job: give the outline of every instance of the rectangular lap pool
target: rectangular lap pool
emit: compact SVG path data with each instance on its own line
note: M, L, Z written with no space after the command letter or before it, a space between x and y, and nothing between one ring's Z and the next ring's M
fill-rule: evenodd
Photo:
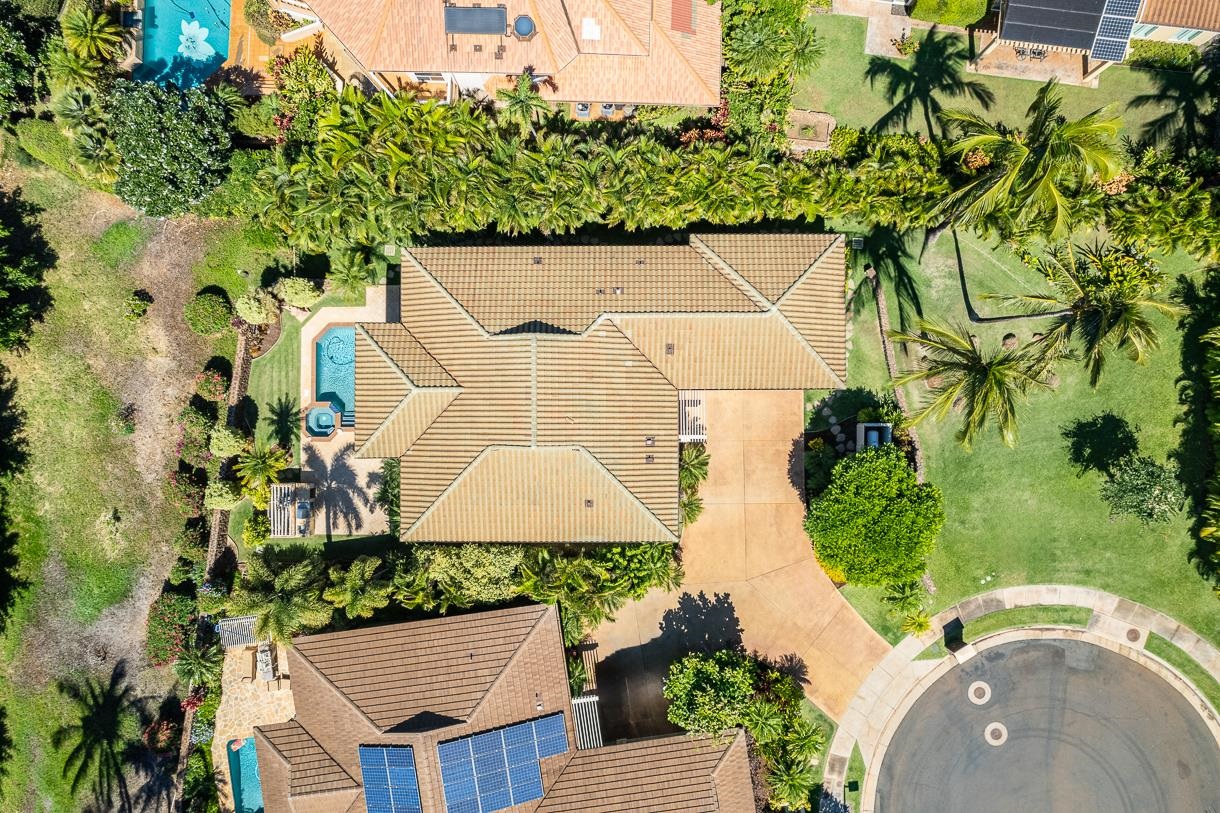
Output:
M252 736L241 740L234 740L229 742L227 747L231 785L236 813L264 813L264 806L254 740Z
M329 328L317 339L315 347L315 365L314 396L316 401L330 404L334 411L341 415L341 424L346 427L355 426L355 330L353 326L334 326Z
M133 77L140 81L155 82L162 85L171 84L184 89L199 85L215 72L227 58L229 46L230 0L146 0L142 13L143 43L142 63L133 70Z

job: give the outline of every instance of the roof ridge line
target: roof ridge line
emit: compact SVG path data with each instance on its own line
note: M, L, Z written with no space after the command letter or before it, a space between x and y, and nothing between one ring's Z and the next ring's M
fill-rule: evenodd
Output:
M809 352L818 364L822 365L839 388L843 388L847 385L817 350L800 332L787 316L776 305L771 310L792 333L797 339Z
M465 390L460 386L425 388L414 388L396 405L381 423L355 451L357 456L366 448L370 446L382 433L386 432L393 421L400 413L404 411L410 401L417 396L422 396L423 390L445 392L455 392L459 395ZM448 408L447 404L429 423L420 434L420 439ZM410 445L396 456L400 457L412 447Z
M829 244L791 284L776 300L774 304L778 307L804 282L817 266L826 258L827 254L841 242L845 239L842 234L836 234Z
M384 733L383 729L379 726L345 693L329 678L321 670L307 655L295 647L292 647L310 670L344 702L372 727L377 734Z
M680 539L658 515L637 495L629 488L595 455L586 447L580 444L574 444L570 447L580 451L608 476L621 491L626 494L629 500L639 505L663 530L672 540L672 544L680 544ZM551 448L566 448L561 445Z
M552 77L573 61L574 57L561 64L554 46L549 34L542 37L546 47L550 53L555 67ZM534 17L541 21L542 17L536 0L527 0ZM564 3L559 2L559 6L567 24L566 29L571 35L571 21ZM573 48L577 56L581 53L578 44L573 35L572 40Z
M414 390L417 386L410 378L408 374L400 366L367 330L364 323L355 323L355 329L369 341L377 354L391 367L408 386L409 390ZM396 323L374 323L390 325Z
M260 736L267 741L269 747L284 763L289 770L290 774L292 765L285 754L270 739L263 730L263 726L257 724L253 729L255 736ZM296 721L295 716L286 722L294 723L303 730L306 730ZM282 723L272 725L284 725ZM288 780L291 782L291 775Z
M503 679L519 656L521 652L536 633L540 626L542 619L553 613L557 614L557 605L552 604L540 605L545 607L544 611L537 618L526 635L521 640L520 644L515 648L503 667L465 718L467 722L477 714L493 691Z
M689 246L730 282L734 284L763 311L769 309L773 304L750 281L710 247L697 234L691 234L689 238Z
M727 746L722 752L711 772L710 772L714 778L728 756L729 752L741 739L744 735L742 729L739 727L734 729L734 734Z
M429 281L433 284L446 300L485 338L494 338L495 334L487 330L460 301L456 299L448 289L424 266L422 262L411 253L410 249L404 247L403 251L409 259L411 264ZM422 341L420 345L426 347Z
M704 81L697 70L684 54L669 37L660 26L652 25L651 28L655 30L655 34L659 35L675 53L678 58L687 68L691 75L710 95L719 98L720 95L719 88L713 89L708 85ZM651 56L651 46L648 55Z
M417 518L406 528L400 529L400 539L405 541L407 536L427 518L435 510L438 505L457 485L461 480L465 479L481 460L492 448L505 447L513 448L508 444L485 445L449 482L446 486ZM517 446L516 448L529 448Z
M623 16L610 0L600 0L602 6L606 7L619 22L627 32L628 36L635 41L638 46L643 50L643 54L625 54L622 56L649 56L651 45L645 45L639 38ZM648 27L650 32L653 24L650 14ZM583 50L579 53L585 53Z

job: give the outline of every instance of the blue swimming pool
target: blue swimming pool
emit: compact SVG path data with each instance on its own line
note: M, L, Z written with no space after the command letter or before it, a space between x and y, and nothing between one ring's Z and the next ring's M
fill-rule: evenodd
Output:
M230 0L146 0L142 15L143 37L143 62L133 70L134 79L187 88L200 84L213 74L227 58L229 42Z
M251 736L242 740L233 740L228 744L229 766L231 783L236 813L264 813L264 806L254 740ZM233 745L238 742L242 743L238 749L234 750Z
M336 326L328 329L317 339L315 346L315 400L329 403L342 416L341 423L348 426L355 424L355 328L350 326Z

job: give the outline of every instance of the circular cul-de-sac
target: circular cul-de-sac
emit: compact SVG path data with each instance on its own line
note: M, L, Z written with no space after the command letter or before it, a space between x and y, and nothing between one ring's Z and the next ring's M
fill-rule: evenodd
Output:
M1198 710L1162 677L1137 662L1090 643L1073 640L1034 640L1007 643L985 650L940 678L918 699L898 726L881 762L875 801L876 813L1023 813L1064 810L1080 813L1174 813L1220 810L1220 746ZM980 686L987 686L989 697L981 704Z

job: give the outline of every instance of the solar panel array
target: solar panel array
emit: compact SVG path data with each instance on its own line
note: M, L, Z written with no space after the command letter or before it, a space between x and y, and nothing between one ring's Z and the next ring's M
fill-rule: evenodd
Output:
M411 746L360 746L358 750L367 811L371 813L423 813L413 752Z
M1093 59L1115 62L1121 62L1125 57L1130 35L1135 24L1141 0L1106 0L1101 20L1092 47L1090 55Z
M567 752L568 746L564 717L561 713L528 722L443 743L438 748L447 813L488 813L540 798L544 795L539 760Z

